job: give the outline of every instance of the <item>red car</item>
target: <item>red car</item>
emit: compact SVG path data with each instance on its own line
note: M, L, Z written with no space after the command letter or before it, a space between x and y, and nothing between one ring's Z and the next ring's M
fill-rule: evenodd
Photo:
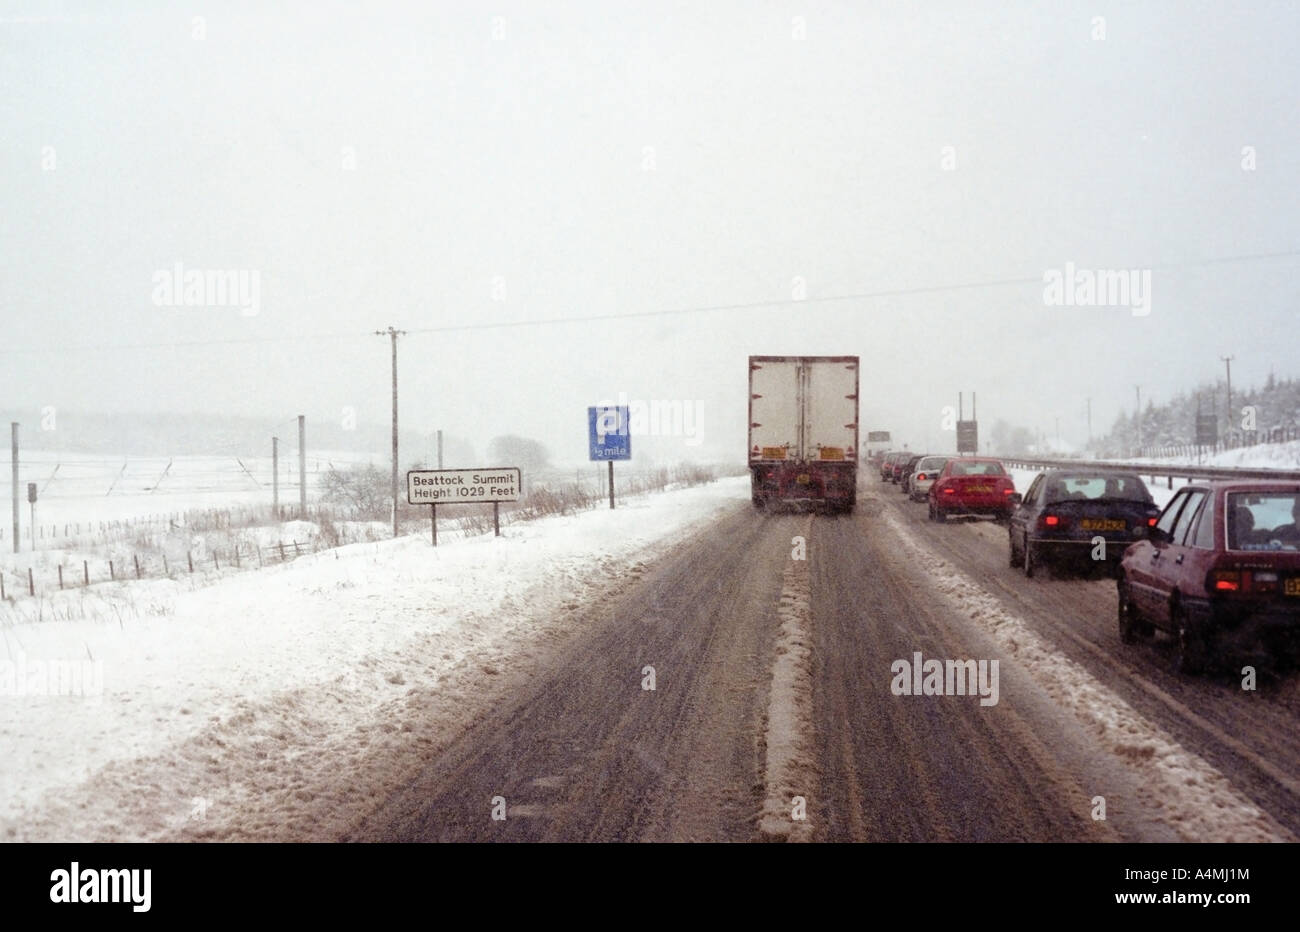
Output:
M1284 654L1295 658L1300 635L1300 482L1258 480L1197 483L1179 490L1145 538L1129 546L1121 560L1117 579L1119 640L1128 644L1161 628L1174 639L1174 667L1180 672L1195 673L1228 655L1241 659L1270 659Z
M1001 521L1007 520L1013 509L1012 497L1015 491L1013 482L1002 463L996 459L969 457L956 457L948 461L929 490L929 515L931 520L943 522L951 515L991 515Z

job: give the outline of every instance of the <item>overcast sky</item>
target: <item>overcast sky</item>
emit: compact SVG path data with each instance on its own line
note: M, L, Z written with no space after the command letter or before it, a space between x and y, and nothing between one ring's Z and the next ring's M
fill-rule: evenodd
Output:
M1087 397L1098 434L1141 392L1159 401L1223 372L1218 356L1232 354L1234 385L1297 374L1297 256L1218 261L1300 251L1299 5L1290 3L662 2L559 4L0 3L0 408L204 412L338 419L348 406L366 423L389 419L389 342L371 331L399 326L403 426L487 439L506 431L540 438L561 461L585 457L585 406L612 397L698 402L706 445L680 448L681 457L742 457L748 354L859 354L864 358L862 428L886 428L915 447L951 448L940 417L959 391L976 391L985 435L997 417L1082 441ZM1043 275L1070 262L1080 269L1151 269L1150 309L1046 306ZM158 306L155 275L183 269L248 271L260 279L259 308ZM533 325L418 332L508 322Z

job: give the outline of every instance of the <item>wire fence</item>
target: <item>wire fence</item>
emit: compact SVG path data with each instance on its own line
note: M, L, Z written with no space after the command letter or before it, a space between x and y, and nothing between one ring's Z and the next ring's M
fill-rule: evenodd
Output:
M0 554L7 564L0 566L0 600L39 597L57 592L134 580L222 574L257 568L352 544L385 540L392 538L392 496L379 509L366 510L330 502L272 507L240 506L153 513L115 520L70 522L26 528L22 536L26 549L17 554ZM603 466L597 471L551 472L530 482L521 501L500 504L501 525L595 508L608 501L607 468ZM614 477L617 498L697 484L743 469L684 466L628 471ZM493 532L493 506L487 502L439 509L438 522L442 531L465 537ZM397 515L400 533L423 533L429 520L428 507L398 500Z

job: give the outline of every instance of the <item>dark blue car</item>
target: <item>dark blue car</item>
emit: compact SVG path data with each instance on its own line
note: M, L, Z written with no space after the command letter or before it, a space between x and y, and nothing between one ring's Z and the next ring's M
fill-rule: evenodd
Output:
M1024 494L1011 496L1015 505L1009 521L1009 565L1022 568L1029 577L1047 561L1085 567L1103 562L1112 572L1128 546L1140 537L1136 529L1153 526L1160 512L1143 480L1133 473L1082 468L1049 470L1038 475Z

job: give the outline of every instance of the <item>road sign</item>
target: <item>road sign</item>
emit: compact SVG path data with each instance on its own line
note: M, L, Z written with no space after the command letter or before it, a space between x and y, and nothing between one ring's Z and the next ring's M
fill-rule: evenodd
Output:
M869 431L867 435L867 442L871 443L880 442L889 442L891 439L891 435L889 431Z
M593 461L631 460L629 424L630 419L628 406L588 407L589 437L589 459Z
M412 470L407 473L408 503L415 505L487 502L518 502L522 490L520 468L496 468L428 470Z
M37 500L37 484L29 481L27 491L27 499L29 503L35 503Z
M1218 443L1218 419L1216 414L1198 414L1196 418L1196 444L1212 446Z
M978 433L977 420L961 420L956 423L957 437L957 453L973 453L978 452Z

